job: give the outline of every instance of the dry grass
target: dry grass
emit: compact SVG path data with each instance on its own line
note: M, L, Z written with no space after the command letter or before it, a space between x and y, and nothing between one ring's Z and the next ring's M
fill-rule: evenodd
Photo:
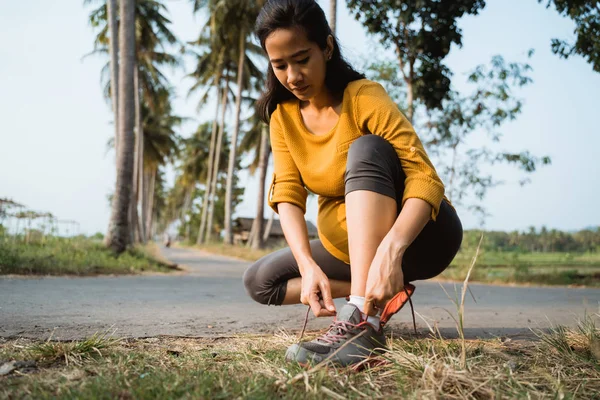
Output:
M286 347L295 342L297 335L284 331L271 335L245 335L223 338L183 338L161 337L135 340L129 339L115 340L105 336L97 336L86 341L69 343L50 342L38 343L22 339L10 340L0 344L0 360L36 360L37 370L22 374L18 369L0 379L0 398L182 398L386 398L477 399L512 398L596 398L600 392L600 332L596 326L599 315L586 317L576 328L557 327L547 332L536 332L540 340L525 342L498 339L486 340L450 340L438 337L391 338L388 342L390 349L382 358L379 366L356 373L348 369L326 368L308 371L285 361L283 356Z
M244 246L236 245L229 245L222 243L209 243L207 244L190 246L193 248L199 249L210 253L233 257L248 261L255 261L265 256L287 246L283 244L277 247L267 249L257 250Z

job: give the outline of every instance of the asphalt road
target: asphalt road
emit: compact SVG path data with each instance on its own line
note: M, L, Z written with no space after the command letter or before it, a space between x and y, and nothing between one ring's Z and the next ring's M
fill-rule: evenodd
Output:
M24 337L46 339L51 335L55 339L79 339L97 332L110 332L123 337L148 337L162 335L187 336L225 336L238 333L271 333L283 329L297 331L302 328L306 306L267 307L253 302L246 294L241 277L249 263L192 250L172 248L163 250L165 257L185 267L187 271L168 275L112 276L78 278L72 277L0 277L0 337ZM465 308L465 331L468 337L510 336L517 338L531 335L530 328L546 328L553 324L573 325L585 314L600 313L600 289L553 287L519 287L470 284L476 303L468 294ZM455 323L448 313L456 315L456 309L438 282L415 282L416 290L413 299L416 311L432 325L437 324L443 334L449 336L456 335ZM390 325L397 332L409 331L413 328L408 307L392 318ZM331 320L311 318L307 329L320 329L327 326ZM455 284L443 283L450 296L455 294ZM417 316L417 324L421 332L427 331L427 325ZM342 299L335 304L344 304Z

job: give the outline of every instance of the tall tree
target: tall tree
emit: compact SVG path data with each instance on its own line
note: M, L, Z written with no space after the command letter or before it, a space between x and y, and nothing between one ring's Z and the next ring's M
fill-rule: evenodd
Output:
M501 56L494 56L489 65L478 65L469 75L469 82L474 88L471 93L463 94L450 90L448 98L443 101L441 110L430 110L426 113L419 113L420 117L414 123L427 150L435 161L437 169L446 185L446 194L455 205L465 206L480 216L482 222L487 213L482 201L489 189L502 183L497 177L485 172L486 167L502 163L511 165L527 173L533 173L538 166L551 163L549 158L535 156L528 151L512 152L497 149L494 143L500 142L502 135L497 129L508 121L514 120L521 113L523 104L515 91L532 83L530 75L531 69L530 64L517 62L507 63ZM389 68L390 62L380 62L368 68L368 74L372 79L382 81L385 86L393 86L399 82L398 72ZM480 137L476 146L472 146L472 139L477 134L487 134L487 139ZM398 101L402 96L401 91L391 90L390 95ZM525 184L529 180L523 179L518 183Z
M451 72L442 62L448 54L452 44L460 46L462 42L462 33L456 21L466 14L476 15L485 5L485 0L409 0L405 1L389 0L347 0L348 8L358 21L362 23L370 33L378 36L381 42L386 48L393 47L402 76L406 86L406 115L411 122L414 117L414 104L417 100L425 104L428 109L441 108L443 100L448 98L450 90Z
M119 124L119 138L117 160L117 175L115 191L113 197L111 217L105 244L117 253L123 252L130 243L130 227L128 221L128 215L132 192L134 137L133 131L134 125L134 88L135 42L135 0L120 0L120 10L121 26L119 30L119 45L120 53L119 76Z
M115 132L115 147L118 142L118 123L117 125L118 117L118 68L118 45L117 34L118 30L117 19L117 0L107 0L107 16L110 41L109 46L110 65L111 83L111 93ZM114 151L119 151L116 147Z
M246 65L246 61L251 62L251 61L246 53L249 37L263 1L234 0L232 14L237 20L238 34L239 36L237 49L238 53L237 66L237 80L236 87L237 91L236 98L234 116L234 124L232 132L231 147L229 158L226 188L225 211L224 242L228 244L233 244L232 220L233 210L233 184L237 155L238 139L240 128L240 114L242 102L242 92L248 88L250 81L248 76L245 80ZM257 70L253 65L249 72ZM262 78L262 73L258 73L258 77Z
M264 247L264 243L262 239L262 234L264 227L265 184L266 184L267 171L271 150L269 141L268 126L258 118L258 114L254 113L249 119L250 129L246 132L241 141L239 148L241 153L247 155L252 159L247 167L249 174L254 175L258 170L257 211L251 230L247 245L250 247L257 249Z
M225 212L224 241L227 244L233 244L232 221L232 206L233 178L235 171L235 163L237 155L237 148L240 120L240 116L243 87L243 80L244 64L246 56L245 52L246 32L243 26L240 30L239 54L237 76L237 90L234 117L234 125L232 134L231 147L229 157L228 169L226 187Z
M336 32L336 28L337 10L337 0L330 0L329 22L333 35L335 36Z
M168 91L169 83L160 69L164 66L176 67L180 64L179 59L165 51L165 44L176 44L177 40L169 28L170 20L165 16L166 8L159 0L137 0L136 5L135 27L136 37L136 63L134 75L135 107L135 120L134 171L133 200L131 205L130 216L131 233L135 239L145 240L146 212L140 211L138 219L138 207L150 202L143 196L152 195L152 191L144 190L144 184L149 180L143 176L144 172L145 154L142 108L147 106L152 113L161 114L160 108L165 108L160 102L169 101L169 97L161 96L161 92ZM85 0L85 4L98 1L102 4L90 13L90 24L99 29L92 54L96 53L103 54L110 53L111 45L109 33L111 17L109 12L111 8L111 0ZM105 84L105 96L113 98L118 91L113 83L119 81L111 75L107 76L105 71L115 63L110 62L103 70L103 80ZM115 19L117 14L116 9L114 13Z
M271 151L269 142L268 127L264 123L261 129L261 136L259 154L259 163L258 167L259 173L257 199L257 210L255 219L252 226L249 243L253 249L260 249L264 247L264 243L262 235L264 228L264 214L265 194L266 172Z
M223 143L223 139L225 128L225 118L227 109L229 78L229 73L227 70L224 75L226 75L224 88L222 97L221 112L221 118L219 122L219 128L214 151L214 162L212 170L212 174L211 183L208 189L208 214L204 239L200 242L210 242L212 237L213 229L214 207L215 207L216 191L218 176L218 166L220 162L221 150Z
M194 7L205 7L209 14L209 18L202 30L200 38L193 44L203 48L204 52L197 56L197 68L191 75L196 81L190 93L202 88L206 89L200 99L203 104L208 93L215 89L221 101L216 103L215 122L220 108L222 121L226 111L221 106L228 104L230 90L229 81L238 80L233 134L234 140L229 141L234 148L229 158L228 179L226 186L229 193L226 197L232 199L233 181L237 156L237 138L240 129L239 114L243 100L242 91L250 88L252 80L254 89L259 85L263 74L249 55L262 55L262 49L249 39L259 7L264 1L233 0L211 1L194 1ZM214 190L216 186L217 172L213 166L207 182L208 194L204 199L200 228L201 232L198 236L198 244L202 243L212 229L212 217L214 209ZM211 165L215 165L219 156L217 148L223 140L216 139L218 124L214 123L211 143L215 143L210 153ZM231 232L231 217L234 207L226 200L225 205L227 217L225 222L226 232ZM236 71L240 73L232 76L229 71ZM222 96L219 89L223 90L227 97ZM232 236L226 233L226 238Z
M592 65L594 71L600 72L600 0L537 0L540 3L547 1L546 6L547 8L554 4L559 14L571 18L575 23L575 31L576 39L574 43L570 43L563 39L552 39L552 51L556 54L563 58L567 58L575 54L584 57L588 63Z

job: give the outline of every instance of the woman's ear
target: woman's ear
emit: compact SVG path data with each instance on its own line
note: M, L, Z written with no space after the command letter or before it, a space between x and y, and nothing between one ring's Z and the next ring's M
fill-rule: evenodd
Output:
M334 49L334 39L332 35L328 35L327 39L326 52L326 58L328 61L332 57Z

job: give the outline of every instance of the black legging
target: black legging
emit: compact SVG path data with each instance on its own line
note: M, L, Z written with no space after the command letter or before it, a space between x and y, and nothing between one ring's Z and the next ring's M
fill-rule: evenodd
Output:
M398 214L400 213L405 177L398 157L392 145L384 139L375 135L365 135L354 141L349 149L345 178L345 194L355 190L369 190L396 199ZM428 279L438 275L449 265L460 248L463 234L461 222L455 210L446 201L442 201L436 221L430 220L403 255L402 266L405 282ZM246 270L243 280L248 294L257 302L270 305L281 305L285 297L288 280L300 277L299 267L289 248L284 248L261 258ZM313 258L329 279L350 282L351 278L351 270L349 265L330 254L323 246L320 240L311 240L310 245Z

